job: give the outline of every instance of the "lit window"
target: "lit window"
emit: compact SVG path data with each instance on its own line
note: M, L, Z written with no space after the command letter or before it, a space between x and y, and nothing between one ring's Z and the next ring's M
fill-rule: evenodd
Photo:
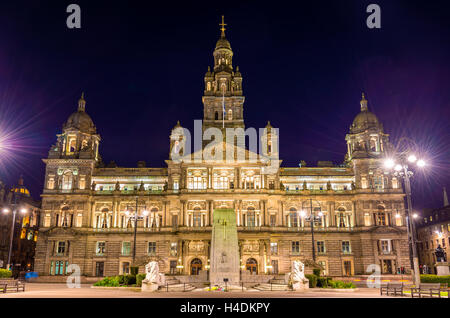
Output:
M278 244L274 242L271 242L270 245L270 250L272 255L277 255L278 253Z
M97 242L96 250L96 254L99 255L103 255L105 253L106 249L106 242L102 241L98 241L100 242Z
M156 242L149 242L148 245L148 254L151 255L156 255Z
M50 177L48 178L47 187L49 189L54 189L55 185L55 179L54 177Z

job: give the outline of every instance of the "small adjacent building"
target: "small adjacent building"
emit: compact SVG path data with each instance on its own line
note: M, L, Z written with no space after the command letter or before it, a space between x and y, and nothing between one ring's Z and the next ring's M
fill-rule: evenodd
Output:
M419 259L422 273L436 274L436 261L437 261L435 253L437 247L440 246L444 251L447 261L450 254L450 206L448 203L446 192L444 188L444 206L440 208L431 210L425 210L421 218L416 221L416 224L418 241Z
M0 184L0 268L6 268L8 264L8 256L10 247L11 235L11 231L13 231L13 240L10 260L10 264L15 274L21 271L33 270L36 244L39 230L40 216L40 202L33 199L30 194L29 190L25 187L24 182L21 176L16 185L12 186L8 191L3 183ZM13 211L16 210L15 222L13 227Z

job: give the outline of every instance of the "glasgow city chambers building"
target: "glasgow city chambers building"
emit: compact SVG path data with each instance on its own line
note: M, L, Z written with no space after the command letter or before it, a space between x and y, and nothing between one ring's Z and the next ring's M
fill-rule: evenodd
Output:
M346 136L347 152L343 164L337 166L327 161L319 162L317 166L281 167L281 161L270 161L266 156L244 149L244 160L226 160L217 156L212 159L186 160L197 155L186 152L175 160L172 154L184 145L185 136L179 122L169 136L168 149L170 153L164 168L150 168L141 163L136 167L104 167L99 154L101 139L91 118L86 111L86 101L82 95L76 111L70 115L44 161L46 166L39 236L36 249L35 270L41 275L67 275L69 264L78 264L83 276L98 277L129 273L132 265L142 265L151 260L157 260L161 271L167 274L194 275L207 272L211 264L213 219L215 209L225 208L234 210L238 241L237 248L241 273L247 275L276 275L290 272L292 260L319 264L325 274L332 276L349 276L366 274L369 264L379 265L383 274L396 274L402 267L409 273L410 266L402 182L383 167L382 162L390 148L388 137L376 115L369 111L367 101L363 95L358 112ZM214 66L206 72L203 98L204 114L202 132L213 127L223 131L228 128L245 128L242 74L232 64L233 52L223 29L214 51ZM278 150L271 142L277 139L277 131L268 123L260 139L271 159ZM222 143L225 150L240 148L233 140ZM246 160L252 154L256 160Z

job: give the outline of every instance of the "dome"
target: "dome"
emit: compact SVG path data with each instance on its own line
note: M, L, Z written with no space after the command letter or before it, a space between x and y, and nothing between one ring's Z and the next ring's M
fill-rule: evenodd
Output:
M353 133L358 133L367 130L371 128L380 128L380 124L378 119L376 115L368 110L367 104L367 100L365 98L364 94L362 94L362 99L360 103L361 107L361 111L355 118L350 128L350 132Z
M78 111L70 115L63 128L66 129L70 128L74 128L83 132L90 133L95 133L96 129L94 124L91 118L86 112L78 110Z
M85 102L83 94L79 101L78 106L78 110L70 115L67 121L64 123L63 128L65 130L71 128L87 133L92 134L96 134L96 128L91 118L85 111Z
M23 182L23 178L22 175L19 179L18 184L12 188L11 187L11 192L15 193L17 195L23 196L30 197L30 191L24 186Z
M216 48L214 49L227 49L231 50L231 46L229 42L225 37L221 37L217 42L216 44Z
M355 133L356 132L360 132L366 130L370 128L377 128L379 127L379 123L378 119L375 114L369 111L361 111L355 118L351 127L351 132Z

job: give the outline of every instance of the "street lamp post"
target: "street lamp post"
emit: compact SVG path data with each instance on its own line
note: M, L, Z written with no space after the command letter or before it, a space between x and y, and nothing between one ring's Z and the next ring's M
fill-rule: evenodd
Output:
M9 268L11 264L12 250L14 235L15 230L15 226L17 210L17 199L15 193L14 196L14 203L11 205L13 206L12 211L13 214L12 221L10 236L9 248L8 255L8 259L6 267L7 270ZM5 207L3 210L4 213L9 213L10 209ZM20 212L24 214L28 211L24 208L21 208Z
M142 220L143 218L143 216L139 216L138 213L138 207L139 209L138 201L138 197L136 197L136 201L135 205L134 214L133 219L134 217L134 231L133 248L133 252L132 257L133 261L133 265L135 264L136 252L136 246L137 234L137 230L138 220ZM145 211L144 209L144 214L147 213L146 209ZM145 210L145 205L144 208Z
M409 241L409 245L412 251L412 278L416 286L420 286L420 278L419 263L416 240L415 233L415 227L414 222L411 217L413 216L411 193L411 186L410 179L413 175L412 171L408 170L408 165L404 158L407 152L400 154L400 158L402 159L400 164L395 164L394 159L387 159L384 165L388 168L394 167L394 175L402 177L404 181L407 203L406 215L407 227ZM425 164L424 160L420 159L418 160L415 155L412 154L408 156L407 161L412 164L415 163L418 167L423 168Z
M310 221L311 227L312 247L312 257L315 264L316 258L315 248L314 229L314 223L317 221L321 220L322 215L322 212L320 211L318 216L316 216L314 211L313 208L312 199L309 199L311 212L309 217L305 217L305 220ZM319 205L319 209L320 207L320 203L316 201Z

